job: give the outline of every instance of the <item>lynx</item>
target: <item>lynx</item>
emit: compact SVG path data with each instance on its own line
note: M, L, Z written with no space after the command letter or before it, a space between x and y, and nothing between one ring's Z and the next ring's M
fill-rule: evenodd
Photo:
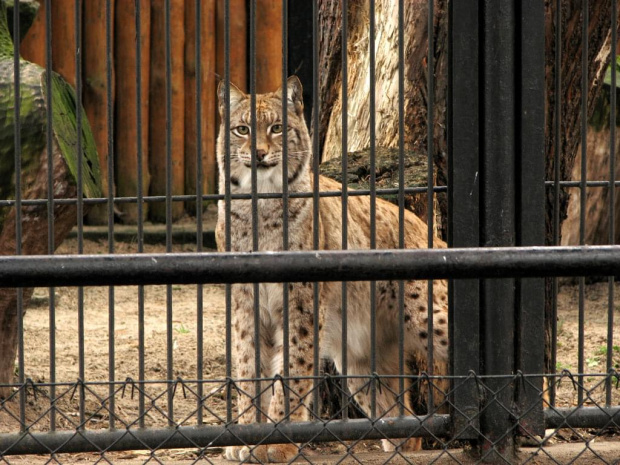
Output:
M288 383L290 411L288 419L300 421L309 419L312 382L306 378L313 375L314 326L318 325L320 354L333 360L337 369L342 371L342 282L319 283L319 320L315 322L313 311L313 285L309 283L289 283L289 371L292 381ZM254 341L254 285L238 284L232 286L232 315L234 360L238 379L269 378L283 374L283 284L259 284L260 320L260 341ZM221 123L217 146L217 157L220 176L219 192L224 195L226 160L230 161L231 193L251 193L252 144L250 96L230 84L230 153L225 150L225 125ZM283 88L275 92L256 95L256 145L257 189L259 193L282 193L283 124L282 117ZM302 87L298 77L292 76L287 81L287 102L288 184L289 192L312 192L311 141L303 116ZM366 282L349 282L347 286L347 365L348 375L369 376L370 372L370 285ZM391 281L376 282L376 366L378 375L398 375L399 346L398 283ZM427 282L409 281L405 283L404 317L406 374L412 375L411 366L427 370L428 333ZM258 250L263 251L283 251L283 200L270 198L258 200ZM290 198L288 202L289 251L313 250L313 198ZM434 374L445 373L448 347L447 292L445 281L435 281L433 294L434 352ZM319 222L319 250L338 250L342 244L342 201L340 197L321 197ZM370 249L370 199L364 196L350 196L348 200L348 249ZM251 200L231 200L231 251L248 252L253 250ZM299 452L298 445L238 446L226 448L225 455L229 460L270 462L291 461ZM398 249L398 207L378 198L376 205L376 248L381 249ZM285 391L282 382L275 382L272 387L261 389L261 421L276 422L285 420ZM387 417L399 416L398 378L382 378L383 388L376 389L376 416ZM241 381L238 385L238 422L244 424L256 422L255 383ZM405 242L407 248L427 248L427 225L412 213L405 212ZM347 386L366 415L371 416L371 397L367 379L349 378ZM225 249L225 200L218 204L217 242L220 252ZM418 450L421 445L420 439L410 439L402 443L383 439L384 450ZM327 178L320 176L319 187L320 191L339 191L341 185ZM221 82L218 89L219 109L223 122L225 117L225 86ZM261 373L255 373L255 343L260 343ZM407 414L413 413L409 396L403 396ZM446 247L439 238L434 240L436 247Z

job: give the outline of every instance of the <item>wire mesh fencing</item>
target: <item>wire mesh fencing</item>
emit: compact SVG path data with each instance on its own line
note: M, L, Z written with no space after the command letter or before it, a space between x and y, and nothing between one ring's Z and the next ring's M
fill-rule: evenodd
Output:
M22 394L29 399L26 411L26 434L4 434L1 442L5 460L11 463L13 454L50 454L60 461L66 452L94 452L104 459L115 460L114 452L121 450L143 450L154 459L169 459L164 449L189 448L192 459L218 464L225 445L247 446L250 459L265 460L259 447L283 442L295 445L295 460L337 460L346 457L363 463L370 458L388 462L395 458L414 462L420 458L407 447L418 440L428 449L421 458L435 460L451 459L458 464L487 459L496 444L480 430L481 412L475 415L455 410L453 414L466 419L466 430L452 431L450 416L439 412L446 411L451 397L462 386L474 382L486 404L498 402L504 389L511 385L517 386L517 390L533 390L543 400L549 391L538 391L532 380L543 376L514 375L501 378L499 390L490 388L485 379L472 373L469 377L451 378L453 387L444 391L447 379L427 376L405 379L412 386L404 392L391 392L394 379L383 379L378 376L365 378L357 385L368 390L373 383L379 392L386 391L398 398L418 395L421 390L433 389L443 400L422 415L405 410L405 416L386 415L368 419L354 402L355 393L344 388L341 376L327 376L312 380L319 390L320 383L329 383L347 396L347 403L318 416L312 403L299 408L308 409L310 422L292 423L287 420L241 426L233 424L238 420L236 413L227 421L226 402L234 404L239 396L255 396L240 389L236 380L215 380L203 383L206 395L198 396L196 381L179 379L166 383L126 381L115 383L113 396L117 407L114 413L109 407L108 383L81 382L57 384L53 402L49 395L49 385L30 380L3 403L3 415L8 416L18 430L22 425L19 413L11 408L13 401ZM582 443L575 458L593 457L613 464L615 451L600 447L594 440L614 436L620 420L620 408L606 406L603 399L605 383L618 383L618 373L590 375L591 385L587 387L579 383L574 375L566 371L554 377L548 389L561 388L564 383L574 390L584 389L586 402L576 407L552 406L545 400L545 422L550 431L544 438L528 430L528 411L518 411L504 406L514 425L504 435L519 434L522 447L518 456L504 455L505 461L530 460L536 456L548 459L550 463L565 463L566 458L561 449L547 447L554 442ZM491 448L478 456L464 454L462 437L472 434L489 441ZM295 391L295 380L261 379L262 397L280 383L292 396L313 397L314 389L302 395ZM82 418L79 414L78 396L83 396L87 409ZM170 418L168 398L174 399L176 413ZM381 442L389 444L393 452L379 452ZM353 412L350 419L342 422L343 412L348 408ZM47 433L53 418L57 429L55 434ZM198 410L204 421L197 427ZM142 401L145 406L144 413L138 414ZM393 406L404 408L405 401ZM112 429L108 428L110 421L117 426ZM267 412L260 410L261 415L268 417Z

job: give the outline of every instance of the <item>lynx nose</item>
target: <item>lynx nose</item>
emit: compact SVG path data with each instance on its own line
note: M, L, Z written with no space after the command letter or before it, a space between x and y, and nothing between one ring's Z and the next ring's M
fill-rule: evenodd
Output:
M263 160L267 154L267 151L263 149L257 149L256 151L256 155L257 159L259 162Z

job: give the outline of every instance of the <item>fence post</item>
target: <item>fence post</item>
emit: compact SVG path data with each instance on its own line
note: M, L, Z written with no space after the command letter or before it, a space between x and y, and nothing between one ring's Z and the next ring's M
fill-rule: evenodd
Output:
M448 165L448 243L450 247L476 247L480 245L479 228L479 122L480 116L478 88L479 84L478 68L479 58L478 2L449 2L449 36L448 137L449 150ZM449 281L450 358L452 375L465 377L471 372L480 373L479 279ZM451 388L452 396L450 400L453 437L460 439L477 439L479 432L479 397L475 379L455 379Z
M480 196L481 204L481 246L516 246L516 126L517 122L516 107L516 14L514 2L502 0L493 2L487 0L482 3L481 27L482 51L481 67L480 104L483 114L480 124L481 152L480 168L481 186ZM514 374L515 348L515 279L486 279L481 282L481 312L483 375L498 376L485 379L484 407L480 418L482 435L480 444L483 460L499 463L502 459L510 460L514 452L513 408L514 396L514 380L502 376Z
M544 240L544 136L543 132L544 52L544 10L535 4L525 5L507 0L450 3L449 161L450 223L449 244L453 247L542 245ZM516 433L540 434L543 424L540 396L541 378L527 379L533 389L521 389L524 380L514 375L520 370L526 374L542 372L544 340L542 336L544 295L541 280L503 279L451 282L451 298L452 373L458 377L473 372L484 376L479 389L475 383L456 379L453 384L453 431L457 438L477 439L484 462L498 463L513 460ZM520 412L528 412L522 420Z
M518 103L517 168L517 246L537 246L545 244L545 178L545 135L544 131L545 111L544 105L545 91L545 15L543 3L537 0L527 0L517 3L520 30L517 38L519 49L516 56L519 61ZM517 292L516 321L517 327L516 368L525 375L540 374L544 372L544 316L545 300L544 279L538 278L517 279ZM544 436L545 428L540 394L543 389L543 377L527 377L516 386L516 403L519 416L519 432L525 436L532 435Z

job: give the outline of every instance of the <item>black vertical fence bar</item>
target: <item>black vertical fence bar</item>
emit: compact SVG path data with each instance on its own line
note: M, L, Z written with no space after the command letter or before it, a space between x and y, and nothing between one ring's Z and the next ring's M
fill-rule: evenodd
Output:
M580 193L579 202L579 245L585 245L586 225L587 186L588 130L588 25L589 21L588 14L588 0L584 0L581 4L582 14L581 47L581 176L579 182ZM579 300L578 304L579 320L579 331L577 373L583 373L583 348L585 317L585 277L581 276L579 279ZM578 404L583 403L583 377L580 377L580 388L578 392Z
M172 169L172 65L171 38L171 0L164 0L165 69L165 133L166 146L165 155L166 174L165 199L166 245L166 252L172 252L172 186L173 182ZM175 389L172 380L174 375L173 332L172 322L173 318L172 285L166 285L166 321L167 377L168 382L167 393L167 413L169 426L174 426L174 399Z
M398 216L399 220L398 241L398 247L402 250L405 246L405 201L404 190L405 186L404 167L404 139L405 133L404 118L405 114L404 105L405 90L404 83L404 0L399 0L398 5L398 124L399 128L398 133L398 164L399 168L398 177ZM398 365L399 383L399 395L400 401L398 414L403 416L405 403L402 396L406 395L405 390L404 370L405 366L404 347L405 332L404 329L404 310L405 290L404 281L400 280L398 286L398 307L399 329L398 339L399 355Z
M49 91L46 96L46 135L47 157L47 214L48 252L51 256L55 252L54 241L54 194L53 171L53 135L52 120L53 110L51 93ZM55 336L56 316L55 288L51 287L49 291L49 339L50 361L49 373L50 381L50 431L56 431L56 404L55 400L56 392L56 340ZM45 84L47 89L52 89L52 27L51 0L46 0L45 7L45 71Z
M13 59L14 109L13 115L15 119L14 146L15 204L15 255L22 255L22 204L21 181L21 158L22 154L21 139L21 105L20 44L19 5L15 4L13 18L13 34L14 38ZM23 304L23 289L18 287L16 304L17 320L17 333L18 381L20 385L19 394L19 415L21 431L25 431L27 426L25 413L26 405L26 391L24 387L25 376L24 349Z
M376 135L375 126L376 122L375 95L376 91L375 74L375 1L370 0L369 5L369 76L370 80L369 95L370 172L370 216L369 220L370 226L370 249L376 249ZM371 350L370 359L370 374L375 375L376 369L376 281L370 281L370 346ZM373 376L370 384L371 392L371 399L370 403L371 417L376 419L376 393L377 387Z
M257 0L250 0L249 23L250 30L249 35L249 48L250 74L249 79L251 114L250 126L251 130L251 198L253 251L259 250L258 220L258 195L257 166L257 132L256 67L256 16ZM255 374L255 397L254 402L256 409L256 421L260 422L262 419L261 411L262 407L261 396L261 364L260 341L260 287L259 283L253 283L254 302L253 311L254 324Z
M282 0L282 72L281 76L282 84L282 200L282 233L283 231L282 246L284 251L289 250L289 197L288 174L288 90L287 86L288 68L288 0ZM291 382L289 379L290 374L289 368L289 286L286 282L282 283L283 295L283 374L285 381L283 386L284 394L284 418L288 418L290 413L290 395L288 387ZM296 395L301 394L297 391Z
M559 245L561 229L560 228L560 169L561 149L562 143L561 139L562 133L561 129L562 107L562 103L560 98L562 81L561 71L562 49L561 51L562 29L562 0L556 0L555 4L554 19L555 28L554 35L554 45L555 49L554 58L554 126L553 130L554 150L554 181L553 216L553 245ZM557 354L557 304L559 288L559 282L557 277L552 278L552 287L551 291L552 295L551 322L551 351L550 370L552 374L556 374ZM554 381L550 387L549 397L551 405L555 406L556 384Z
M203 203L202 199L203 189L202 136L202 64L201 55L202 9L200 0L195 0L194 7L196 16L195 21L195 50L196 100L195 104L196 120L196 203L196 252L203 252ZM197 313L196 317L197 325L196 370L197 388L197 424L203 424L203 411L202 407L204 359L203 354L203 320L204 314L203 291L203 284L197 284Z
M313 250L319 250L319 216L320 212L319 193L319 163L320 159L319 136L319 126L320 122L318 109L320 108L319 95L319 33L318 10L318 1L313 1L312 6L312 92L313 97L312 126L312 149L313 203ZM320 407L319 404L319 396L320 350L319 343L315 343L313 354L313 414L314 418L319 418ZM313 283L313 314L315 323L320 321L319 312L319 283ZM313 341L319 341L319 324L313 325Z
M226 284L225 291L225 365L226 387L226 424L229 425L233 423L233 388L234 386L232 382L232 318L231 309L232 305L231 286L230 284ZM227 216L227 223L230 219L230 216ZM225 237L230 238L229 234Z
M342 211L341 221L342 223L342 250L348 249L347 241L348 237L348 212L347 208L348 196L347 188L348 154L348 70L347 57L348 23L347 19L348 5L348 0L343 0L341 5L342 11L342 29L341 33L342 37L341 71L342 77L342 111L341 115L342 127L342 158L342 195L341 199ZM342 354L341 371L345 385L348 372L347 361L347 343L348 339L347 320L347 286L346 282L342 282L342 296L341 300L342 322L342 346L341 350ZM341 398L342 404L342 419L348 419L348 396L344 388Z
M587 138L588 122L587 113L588 91L589 84L588 79L588 29L589 21L588 0L583 0L582 5L582 25L581 88L581 146L580 201L579 236L579 244L584 246L585 242L586 200L587 194L586 188L587 174ZM578 373L583 374L584 370L585 314L585 278L580 276L579 280L578 313L578 356L577 369ZM577 402L580 406L583 402L583 376L579 376L578 398Z
M75 41L76 43L75 55L76 85L76 121L77 143L76 147L77 173L77 217L78 239L78 253L83 254L83 219L84 215L83 194L83 149L82 128L82 94L83 90L82 69L82 30L81 26L82 18L82 1L76 0L74 6ZM83 295L79 299L79 305L83 307ZM80 295L84 291L80 289Z
M478 2L449 2L449 30L448 133L448 243L450 247L476 247L480 245L479 230L479 159L480 143L478 134L481 115L479 105L479 11ZM479 280L449 280L449 322L451 375L465 376L471 371L480 373ZM478 435L480 409L477 386L473 380L465 381L452 381L452 394L450 399L453 435L455 439L475 439Z
M544 178L545 170L544 140L545 43L544 5L537 0L525 0L517 3L516 19L518 26L516 57L518 61L516 90L517 94L517 169L516 222L517 246L544 246L545 234L545 197ZM526 375L544 373L544 308L545 302L544 279L517 279L516 299L517 327L516 368ZM533 388L520 382L517 386L517 407L520 414L519 425L523 434L544 436L543 406L540 397L543 387L543 378L529 378L527 382L534 384Z
M515 215L516 119L515 84L516 80L515 45L516 41L515 28L517 19L514 2L508 0L494 1L487 0L482 5L482 25L481 96L481 198L481 242L483 246L515 246ZM483 371L484 375L505 375L513 373L514 366L515 300L515 279L486 279L481 281L481 312ZM486 383L488 390L481 415L482 451L484 460L498 462L512 456L514 445L512 416L508 411L513 402L513 386L504 379L489 378Z
M427 62L427 179L427 242L428 248L433 248L434 222L434 194L433 189L434 181L433 177L434 169L434 142L433 138L434 132L434 23L434 0L429 0L427 4L427 29L428 39ZM432 376L434 373L434 344L433 291L434 286L432 280L428 280L427 285L427 325L428 339L427 362L427 370ZM428 402L429 410L432 410L434 403L433 399L434 395L432 386L428 390Z
M135 72L136 76L136 123L138 136L136 141L137 171L137 249L139 254L144 251L143 210L143 172L142 121L142 78L141 61L142 51L141 28L141 2L138 0L134 2L135 12L136 54ZM138 375L140 389L138 395L138 424L140 428L145 428L145 394L144 390L145 370L145 299L144 286L140 285L138 289Z
M108 171L107 176L108 191L107 195L108 225L108 253L113 254L115 249L114 244L114 159L113 141L114 139L113 124L112 77L112 27L111 1L107 0L105 5L105 40L106 62L106 88L107 124L107 167ZM108 329L109 340L108 349L109 357L108 361L109 381L108 391L109 401L109 429L115 429L115 388L114 383L115 377L115 294L114 287L110 285L108 295L109 324Z
M224 0L224 113L223 117L225 158L224 163L224 187L225 241L224 248L227 252L231 251L231 180L230 141L230 18L230 0ZM233 420L232 415L232 390L233 388L232 377L232 304L231 285L227 284L225 290L225 315L226 339L225 343L226 361L226 377L227 381L226 394L226 420L227 424L231 424Z
M615 147L616 141L616 125L617 67L617 25L618 17L617 0L611 0L612 11L611 18L611 59L610 114L609 165L610 169L609 190L609 244L615 244L615 201L616 197L615 188L616 151ZM609 290L608 305L606 371L611 372L614 368L613 360L614 356L613 345L614 347L614 333L613 329L615 304L614 300L614 276L610 276L608 286ZM611 376L606 379L605 394L605 402L606 406L610 406L612 401L612 378Z
M81 99L83 87L82 82L82 61L81 57L82 49L82 31L81 27L82 15L82 1L76 0L74 6L75 42L76 42L75 57L76 81L76 121L77 143L76 147L77 173L77 219L78 241L78 253L83 255L83 219L84 215L83 204L83 151L82 128L82 101ZM85 342L84 338L85 334L84 313L84 291L83 287L78 287L78 351L79 377L80 381L79 388L79 408L80 428L84 428L85 418L85 385L83 384L85 380Z

